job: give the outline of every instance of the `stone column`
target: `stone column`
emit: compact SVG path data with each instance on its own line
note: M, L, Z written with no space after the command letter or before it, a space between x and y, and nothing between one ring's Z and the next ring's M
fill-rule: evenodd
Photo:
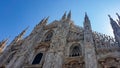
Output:
M93 40L92 30L90 21L87 15L88 14L85 14L84 23L84 49L85 47L84 51L85 50L84 52L85 56L84 54L85 58L85 68L97 68L97 60L96 56L94 43Z

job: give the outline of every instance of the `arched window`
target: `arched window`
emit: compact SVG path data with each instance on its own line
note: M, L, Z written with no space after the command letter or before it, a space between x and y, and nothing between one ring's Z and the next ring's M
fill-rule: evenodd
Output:
M80 44L73 44L70 48L70 54L69 55L70 57L79 56L81 55L81 49Z
M53 31L49 31L51 32L48 32L44 41L46 42L51 40L51 39L53 35Z
M37 54L32 63L33 64L39 64L42 58L43 54L44 53L41 53Z

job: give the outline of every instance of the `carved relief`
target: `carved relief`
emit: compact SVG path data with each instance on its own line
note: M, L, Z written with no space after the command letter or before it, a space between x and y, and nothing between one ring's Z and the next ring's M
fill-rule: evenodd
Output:
M119 68L120 67L120 63L119 62L120 60L117 60L116 58L109 57L105 59L101 61L100 62L101 68Z
M79 61L71 61L71 62L64 64L63 68L84 68L84 63L80 63Z

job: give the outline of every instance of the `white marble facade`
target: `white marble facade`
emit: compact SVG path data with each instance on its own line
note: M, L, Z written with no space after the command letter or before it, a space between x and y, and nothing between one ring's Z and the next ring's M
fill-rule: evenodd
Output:
M0 48L0 68L120 68L120 39L120 29L119 24L118 24L109 16L110 17L110 21L115 35L115 39L107 35L92 31L92 29L90 21L87 15L88 14L85 14L84 23L83 22L83 27L81 27L74 25L74 23L71 19L71 12L69 12L68 15L64 14L60 20L56 20L51 23L46 25L48 18L43 19L36 25L31 33L27 37L23 38L22 37L25 33L27 30L27 28L24 30L17 36L15 38L2 52L2 50L5 45L6 40L1 42L0 45L3 48ZM120 22L120 19L119 20L118 22ZM119 15L117 14L119 18ZM3 44L4 42L4 46Z

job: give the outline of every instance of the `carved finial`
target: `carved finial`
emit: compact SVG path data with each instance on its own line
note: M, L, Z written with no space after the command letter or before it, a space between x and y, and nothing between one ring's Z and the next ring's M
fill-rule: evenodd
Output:
M111 17L108 13L108 17L111 18Z
M110 20L110 21L114 21L110 15L108 15L108 16Z
M8 38L6 38L6 39L1 41L0 44L0 48L4 48L4 47L8 41Z
M85 12L85 16L87 16L87 12Z
M88 18L87 13L86 11L85 14L85 18Z
M120 17L118 13L115 14L118 16L120 22Z
M118 15L120 14L116 13L117 16L120 16Z
M29 27L29 26L25 28L19 35L19 36L23 36Z
M62 20L65 20L66 18L66 10L63 16L62 15Z
M85 21L87 21L88 23L89 19L86 11L85 14L85 19L84 17Z
M67 17L68 20L71 20L71 10L70 10Z
M110 20L110 23L114 32L115 37L116 37L116 33L119 29L120 27L119 26L119 22L118 25L116 21L112 19L110 15L108 15ZM117 38L116 39L117 41Z
M46 25L47 21L48 23L49 16L48 16L43 23L43 25Z
M49 18L49 16L48 16L45 21L47 22Z
M42 24L43 21L44 23L45 18L43 18L38 25Z
M91 28L91 24L88 16L86 12L85 11L84 23L84 28L86 29L88 29L93 30Z
M40 28L45 20L45 18L43 18L36 26L35 28L37 29Z
M26 32L29 27L29 26L23 30L15 39L15 41L21 40L23 36Z

